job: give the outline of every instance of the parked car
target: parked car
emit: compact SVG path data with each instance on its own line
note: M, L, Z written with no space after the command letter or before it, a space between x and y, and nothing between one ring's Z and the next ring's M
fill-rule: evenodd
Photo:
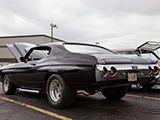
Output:
M158 50L160 47L160 42L152 41L148 41L143 44L139 46L135 49L129 49L131 48L127 49L119 49L113 50L120 54L125 55L133 56L137 56L150 59L154 60L160 67L160 59L159 55L154 51L158 51ZM158 81L155 81L154 83L154 81L144 85L145 84L141 84L142 86L142 87L146 88L150 88L152 87L158 82L158 84L160 83L159 79L157 79Z
M139 57L143 57L135 50L137 49L114 49L114 51L120 54L125 55L134 56Z
M106 48L100 46L88 44L78 43L52 43L37 45L26 43L15 43L7 46L13 54L17 60L17 63L8 64L0 68L0 80L2 83L3 90L5 94L9 95L15 93L17 88L20 88L32 90L36 90L40 92L45 91L49 102L54 108L64 108L69 107L73 105L76 99L77 90L84 90L92 94L97 92L95 91L101 91L104 96L108 99L120 99L125 96L129 85L132 83L151 81L154 79L159 72L159 68L154 61L136 57L124 56L118 54Z
M147 41L149 42L146 42L143 44L139 46L135 49L129 49L131 48L127 49L119 49L113 50L121 54L125 55L138 56L151 59L157 62L160 60L160 59L159 55L154 51L157 51L160 47L160 42L151 41Z

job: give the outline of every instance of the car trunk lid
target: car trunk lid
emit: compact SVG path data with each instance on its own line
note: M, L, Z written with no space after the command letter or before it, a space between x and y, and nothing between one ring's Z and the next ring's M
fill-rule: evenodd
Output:
M154 51L160 48L160 42L150 41L148 41L138 47L136 48L139 50L149 50Z
M150 64L155 63L155 62L149 59L147 59L140 57L130 56L124 55L110 54L91 54L93 55L99 60L97 61L101 61L101 60L105 61L106 64Z

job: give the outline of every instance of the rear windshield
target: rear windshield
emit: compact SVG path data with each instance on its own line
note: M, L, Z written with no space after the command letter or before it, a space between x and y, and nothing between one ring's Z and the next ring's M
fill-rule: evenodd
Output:
M142 52L141 55L142 57L147 58L154 60L158 60L158 58L151 52Z
M116 54L112 51L101 47L96 46L88 45L74 44L64 44L64 46L68 51L76 53L91 54Z

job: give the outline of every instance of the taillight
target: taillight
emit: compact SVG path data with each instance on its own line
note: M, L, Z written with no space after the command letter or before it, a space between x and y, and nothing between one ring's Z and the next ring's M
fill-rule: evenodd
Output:
M114 67L111 67L110 72L111 77L112 76L116 75L117 71L118 70Z
M159 72L159 68L156 66L154 66L154 71L153 69L154 74L157 74Z
M103 75L106 76L107 76L108 72L107 68L105 67L103 67Z
M151 74L152 73L152 69L150 65L148 68L148 73Z

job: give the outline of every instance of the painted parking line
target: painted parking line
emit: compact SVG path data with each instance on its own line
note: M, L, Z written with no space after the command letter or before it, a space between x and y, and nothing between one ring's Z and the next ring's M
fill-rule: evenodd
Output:
M134 97L139 98L143 98L147 99L156 100L160 101L160 98L151 97L145 96L136 95L130 94L126 94L126 96Z
M73 119L63 116L59 115L55 113L42 109L28 104L19 102L20 101L15 101L15 100L0 96L0 98L6 101L10 102L23 106L34 110L48 115L62 120L71 120Z

